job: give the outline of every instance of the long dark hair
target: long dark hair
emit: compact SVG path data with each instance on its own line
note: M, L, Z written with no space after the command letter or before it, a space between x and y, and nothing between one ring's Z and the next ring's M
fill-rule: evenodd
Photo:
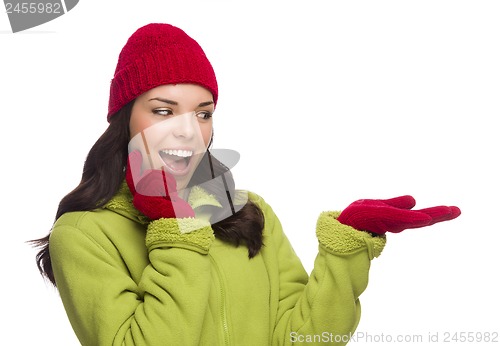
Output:
M129 124L132 108L134 101L132 101L110 118L110 124L106 130L91 148L84 163L81 181L78 186L60 201L56 214L55 221L65 213L73 211L89 211L103 207L118 191L124 179L128 155L128 143L130 139ZM249 258L256 256L263 245L262 231L264 226L264 217L259 207L249 200L243 207L229 216L212 225L216 237L237 246L244 244L248 247L248 254ZM235 184L231 173L227 167L210 154L209 150L201 161L193 177L198 177L190 182L190 185L194 185L199 177L213 176L224 176L224 187L219 184L205 184L204 186L208 191L216 196L227 195L228 201L221 200L225 211L228 207L233 208L232 201L235 195ZM42 276L46 278L55 286L56 284L53 272L49 249L50 232L45 237L29 241L33 245L41 250L36 255L37 266Z

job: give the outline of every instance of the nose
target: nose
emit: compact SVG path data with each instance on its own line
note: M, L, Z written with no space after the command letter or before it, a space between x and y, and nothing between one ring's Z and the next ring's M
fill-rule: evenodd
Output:
M197 132L199 132L199 126L194 112L186 113L185 114L179 115L173 118L173 122L171 125L173 126L172 131L173 135L177 138L181 138L190 139L194 137Z

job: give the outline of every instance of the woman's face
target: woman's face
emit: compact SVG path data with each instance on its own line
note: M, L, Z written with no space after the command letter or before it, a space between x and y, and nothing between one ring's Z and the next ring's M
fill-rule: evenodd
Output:
M185 188L193 174L208 146L212 135L212 114L214 110L213 96L208 90L200 86L192 84L161 85L150 90L135 99L130 120L130 128L131 140L129 144L129 152L140 149L143 160L142 169L165 169L175 177L178 191Z

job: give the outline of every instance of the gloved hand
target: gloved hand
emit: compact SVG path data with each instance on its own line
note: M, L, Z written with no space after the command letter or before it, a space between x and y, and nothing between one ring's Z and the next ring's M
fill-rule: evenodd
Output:
M459 216L461 212L459 208L454 206L439 206L418 210L411 210L416 204L415 199L411 196L406 195L394 198L382 200L366 199L357 200L348 206L340 215L337 220L341 223L362 231L366 231L382 235L387 232L398 233L406 229L428 226L439 222L451 220Z
M126 181L133 196L133 203L135 207L153 221L162 218L177 218L194 217L195 213L189 204L184 200L178 196L175 178L165 170L149 169L141 173L142 157L140 151L136 150L129 154L126 175Z

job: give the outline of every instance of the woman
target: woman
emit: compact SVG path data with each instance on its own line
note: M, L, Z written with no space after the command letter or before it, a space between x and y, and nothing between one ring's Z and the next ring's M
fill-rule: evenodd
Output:
M344 345L360 320L359 297L367 286L370 261L380 254L385 244L385 233L426 226L458 217L459 208L442 206L416 211L410 209L416 204L411 196L403 196L388 200L358 200L341 212L324 212L319 216L316 232L320 246L312 274L308 276L286 237L278 219L269 205L255 193L236 191L229 169L211 155L209 149L212 137L212 114L217 103L218 91L214 72L201 47L179 28L166 24L150 24L136 30L122 49L111 85L108 118L110 125L90 151L84 167L81 183L61 201L51 234L35 242L42 248L36 259L41 272L57 287L74 330L82 345L276 345L318 341Z

